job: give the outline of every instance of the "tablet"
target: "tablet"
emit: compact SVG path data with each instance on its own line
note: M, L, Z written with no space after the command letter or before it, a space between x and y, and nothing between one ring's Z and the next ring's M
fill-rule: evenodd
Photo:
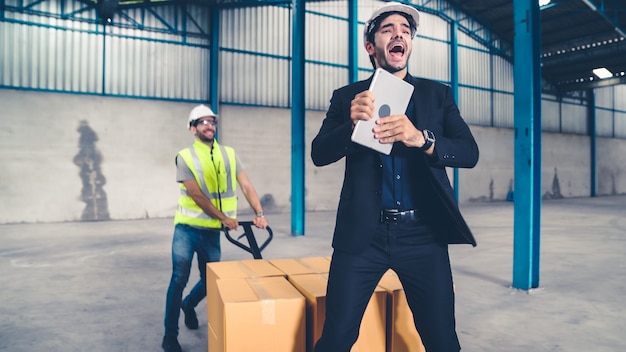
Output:
M378 68L375 72L371 83L369 89L375 96L374 105L375 109L373 117L367 121L363 120L358 121L352 133L351 140L355 142L380 152L387 155L391 153L393 143L384 144L375 139L372 131L375 126L375 122L378 118L393 115L398 115L405 114L414 89L413 85L395 76L384 69Z

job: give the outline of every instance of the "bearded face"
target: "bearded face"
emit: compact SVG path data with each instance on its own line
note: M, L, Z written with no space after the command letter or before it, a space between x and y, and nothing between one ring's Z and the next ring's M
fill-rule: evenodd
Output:
M394 73L406 70L406 66L412 50L412 42L411 29L408 21L404 16L397 14L393 14L382 20L379 28L374 35L374 43L368 42L366 45L366 49L369 55L373 57L377 68L382 68L392 73Z

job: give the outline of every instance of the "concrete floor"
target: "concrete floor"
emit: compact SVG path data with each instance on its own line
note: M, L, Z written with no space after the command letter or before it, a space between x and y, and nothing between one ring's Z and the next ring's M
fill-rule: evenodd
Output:
M626 325L626 196L547 200L542 204L541 258L540 287L529 292L512 289L513 204L508 202L468 204L461 208L478 241L478 247L454 245L450 247L457 294L457 328L463 351L471 352L564 351L625 351L626 345L623 330ZM159 351L163 330L162 324L165 296L170 274L170 245L173 219L73 223L0 225L0 351L23 352L56 351ZM330 243L334 220L334 212L313 212L306 215L306 236L290 237L290 214L269 214L268 218L274 231L274 239L263 252L264 259L331 255ZM187 330L181 320L180 342L185 351L207 351L206 305L202 304L197 311L200 319L200 330ZM251 254L223 240L223 260L251 259Z

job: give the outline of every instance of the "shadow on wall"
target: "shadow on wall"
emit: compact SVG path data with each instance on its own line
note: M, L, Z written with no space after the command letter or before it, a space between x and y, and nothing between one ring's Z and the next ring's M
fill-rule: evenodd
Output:
M110 220L107 197L104 187L106 179L101 170L102 157L96 146L98 138L94 130L83 119L77 129L79 136L79 150L73 161L80 169L79 175L82 181L81 200L86 204L81 217L81 221L87 221Z
M564 198L561 192L560 183L558 176L557 170L555 167L555 173L553 179L552 186L552 190L547 192L543 195L542 199L559 199ZM513 186L514 188L513 180L511 180L509 186L509 190L507 194L507 201L514 201L514 193Z
M276 204L274 199L272 195L270 194L266 194L262 196L260 200L262 208L266 211L271 211L275 209L276 208Z
M555 171L553 179L552 188L552 192L549 191L544 194L543 199L559 199L563 198L563 196L561 192L560 184L557 172L557 170L555 167Z
M551 191L546 192L541 199L559 199L564 198L561 192L560 181L559 181L557 169L555 167ZM469 199L470 202L485 202L494 201L494 182L492 178L489 184L489 197L483 196ZM506 201L514 201L514 185L513 180L510 180Z
M470 202L490 202L496 200L494 196L494 182L493 178L491 178L488 186L489 194L490 195L486 196L472 197L467 200Z

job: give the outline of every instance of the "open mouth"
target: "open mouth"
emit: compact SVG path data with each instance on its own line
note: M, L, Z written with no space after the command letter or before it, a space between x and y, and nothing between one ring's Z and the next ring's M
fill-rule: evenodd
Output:
M404 55L405 51L404 45L403 45L400 43L396 43L392 44L389 50L390 57L391 56L395 58L400 58Z

